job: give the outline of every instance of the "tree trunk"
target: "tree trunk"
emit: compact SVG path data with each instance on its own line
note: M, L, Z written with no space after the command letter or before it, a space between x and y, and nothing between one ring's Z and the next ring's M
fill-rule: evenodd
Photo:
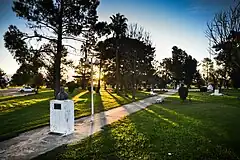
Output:
M55 99L60 90L60 82L61 76L60 72L61 72L60 66L61 68L62 47L62 23L63 7L63 0L61 0L60 5L60 13L58 19L58 31L57 48L57 52L55 60L55 73L56 71L55 76Z

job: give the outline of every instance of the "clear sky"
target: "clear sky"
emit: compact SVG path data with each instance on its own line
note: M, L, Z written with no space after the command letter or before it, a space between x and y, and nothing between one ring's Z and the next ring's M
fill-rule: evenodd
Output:
M163 58L171 56L171 48L175 45L186 51L186 52L194 57L199 61L208 56L207 48L208 46L208 41L206 37L205 38L206 23L214 17L214 13L226 8L234 1L232 0L100 0L100 5L98 9L99 20L109 21L110 16L119 12L127 17L130 23L137 23L145 28L151 35L153 43L156 48L156 59L160 60ZM8 74L14 74L18 67L18 65L9 52L4 47L3 35L6 31L8 26L11 24L17 25L21 30L26 31L25 21L15 17L15 14L11 11L12 0L0 0L0 67Z

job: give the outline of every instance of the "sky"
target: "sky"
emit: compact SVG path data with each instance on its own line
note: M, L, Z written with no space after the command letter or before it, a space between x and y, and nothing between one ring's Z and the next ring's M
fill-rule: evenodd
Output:
M200 61L204 58L210 56L207 50L208 46L208 41L205 35L206 27L206 23L212 19L215 13L227 8L233 3L233 0L100 0L100 4L98 8L98 12L99 20L110 22L110 16L117 13L120 13L124 15L128 18L128 23L136 23L146 29L150 33L153 44L156 49L156 59L160 60L167 57L171 57L171 50L174 45L184 50L195 58ZM5 73L10 74L14 74L19 67L17 63L13 58L13 57L4 46L3 36L10 24L16 25L23 31L28 31L24 20L17 18L11 8L12 0L0 0L0 64L0 68L4 70ZM76 60L80 58L72 55L69 57Z

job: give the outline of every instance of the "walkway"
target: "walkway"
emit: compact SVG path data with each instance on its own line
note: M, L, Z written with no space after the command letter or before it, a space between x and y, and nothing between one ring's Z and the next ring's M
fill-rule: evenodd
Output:
M153 104L159 96L153 96L149 98L121 106L121 107L116 108L106 111L98 113L94 115L94 123L90 123L90 116L81 118L75 121L75 130L74 134L66 136L57 135L49 134L49 126L44 127L29 131L21 134L17 137L1 142L0 143L0 160L9 159L14 159L18 160L25 159L30 159L51 150L64 144L67 144L79 141L101 130L102 127L108 124L110 124L128 115L138 111L147 107ZM165 97L166 97L177 92L174 90L169 90L169 92L159 95Z

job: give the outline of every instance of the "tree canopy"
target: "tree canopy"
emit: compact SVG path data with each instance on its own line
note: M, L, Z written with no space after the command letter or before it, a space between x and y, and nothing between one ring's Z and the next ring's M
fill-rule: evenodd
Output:
M97 12L96 10L99 4L99 0L90 0L86 1L78 0L23 0L17 1L13 1L13 10L16 14L16 16L21 18L27 21L28 28L32 30L32 34L24 33L19 30L16 26L10 25L8 31L4 34L5 45L13 55L16 60L21 64L25 63L29 58L33 58L30 53L35 51L39 52L39 48L37 48L32 45L29 46L26 42L26 40L33 40L43 42L55 43L57 47L57 51L54 56L55 90L55 96L59 91L60 87L61 71L61 59L63 55L63 47L72 47L71 45L65 44L65 40L74 40L81 41L80 35L86 32L96 24L97 20Z

